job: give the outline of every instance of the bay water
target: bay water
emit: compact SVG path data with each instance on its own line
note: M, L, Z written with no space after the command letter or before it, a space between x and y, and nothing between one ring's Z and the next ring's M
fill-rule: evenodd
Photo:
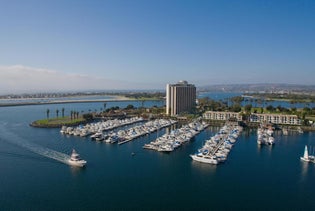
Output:
M217 166L199 163L192 160L189 155L195 153L204 143L208 139L218 131L219 127L210 127L195 137L191 142L184 145L171 153L161 153L143 149L142 146L167 132L167 128L122 145L101 143L92 141L88 138L60 135L60 129L47 129L35 128L28 126L32 121L45 118L47 107L51 111L49 116L54 116L54 110L64 108L66 113L72 110L85 111L103 108L103 103L76 103L74 104L38 105L0 108L0 210L198 210L307 210L315 208L315 164L301 162L300 158L303 154L305 144L315 148L315 134L311 132L301 134L290 132L288 136L282 136L280 132L275 133L276 144L272 147L267 146L258 147L256 140L256 130L244 130L231 151L226 162ZM70 154L73 148L79 152L82 158L88 161L86 168L75 168L63 163L62 159ZM130 104L140 106L142 102L108 102L106 107L117 106L122 108ZM163 102L150 101L144 104L149 107Z

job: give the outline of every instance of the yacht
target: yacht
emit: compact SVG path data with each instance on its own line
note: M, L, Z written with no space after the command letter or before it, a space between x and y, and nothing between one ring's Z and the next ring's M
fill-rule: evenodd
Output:
M73 149L72 153L69 160L68 161L70 165L80 167L84 167L86 164L88 162L80 158L79 154Z
M216 164L214 165L218 164L218 161L215 156L206 156L199 153L198 154L192 155L190 155L193 160L200 162L212 164Z
M261 125L257 130L257 141L258 145L273 145L275 144L275 140L273 136L273 130L271 127L267 128L267 126L263 125Z
M60 129L60 133L65 134L67 131L67 126L62 126L61 131Z
M299 158L303 161L308 162L310 161L308 154L308 151L307 146L305 146L304 153L303 157L301 157Z
M268 138L268 142L266 142L270 145L273 145L275 141L274 142L274 137L271 136Z
M166 145L161 145L158 149L159 152L170 152L174 150L173 146L172 146L168 144L164 144Z

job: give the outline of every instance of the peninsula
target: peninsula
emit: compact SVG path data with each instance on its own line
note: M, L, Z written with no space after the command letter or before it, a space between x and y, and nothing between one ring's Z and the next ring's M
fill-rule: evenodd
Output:
M113 92L115 93L107 92L79 92L75 93L48 93L26 94L4 95L0 96L0 107L16 106L33 105L53 104L74 103L80 103L103 102L120 102L124 101L145 100L162 100L164 96L164 93L156 92Z

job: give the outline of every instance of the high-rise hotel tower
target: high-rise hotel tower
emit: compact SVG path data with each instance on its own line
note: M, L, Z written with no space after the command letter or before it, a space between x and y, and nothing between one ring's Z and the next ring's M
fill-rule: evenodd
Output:
M196 100L196 87L192 84L188 84L188 82L186 81L180 81L176 84L167 84L166 87L166 114L169 115L173 116L179 114L183 112L191 112L192 108L195 106Z

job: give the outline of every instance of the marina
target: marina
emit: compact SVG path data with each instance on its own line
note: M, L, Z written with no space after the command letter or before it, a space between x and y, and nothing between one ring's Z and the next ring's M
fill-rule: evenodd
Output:
M102 134L103 131L113 130L113 129L124 126L144 121L143 118L139 117L134 117L132 118L128 118L119 120L119 119L110 120L93 123L86 124L85 126L71 127L62 126L60 133L70 135L85 137L89 135L91 135L91 139L95 139Z
M252 0L240 1L118 0L29 0L3 0L0 9L1 42L0 74L0 211L208 211L301 211L315 211L315 63L315 0L289 1Z
M156 140L159 135L169 134L171 128L181 127L180 123L168 128L160 129L150 134L141 136L127 144L102 144L106 141L91 141L90 135L83 138L79 136L61 134L60 129L41 129L30 127L29 122L43 117L47 108L45 104L41 106L7 107L1 109L0 140L1 150L0 154L1 176L0 202L4 210L51 210L78 209L103 210L127 209L140 210L144 208L165 210L176 209L186 210L203 209L211 197L210 210L249 210L256 209L258 203L261 209L270 210L270 206L275 210L289 209L298 210L312 210L315 204L311 197L305 197L306 194L314 195L314 182L315 167L313 163L300 161L306 144L308 148L308 155L312 156L315 137L314 132L306 132L302 133L292 132L285 136L275 131L273 135L277 142L277 147L260 147L257 143L257 129L243 129L223 165L206 164L193 160L189 155L194 154L205 145L205 141L219 133L221 128L217 126L209 126L194 137L192 142L183 145L170 153L156 153L155 151L142 149L144 145ZM86 168L75 168L65 165L72 149L77 150L88 163ZM88 110L92 105L83 104L63 105L65 109ZM131 127L135 127L132 125L115 128L114 132ZM165 197L162 204L160 199L166 192L175 197ZM261 203L261 199L268 194L268 203ZM100 108L102 103L93 103L94 108ZM61 105L52 105L51 110L57 110ZM115 104L121 107L129 105L124 102ZM122 195L128 195L122 204L121 199ZM247 203L238 203L245 198L249 199ZM235 189L240 190L240 194L235 194ZM102 131L107 136L110 131ZM135 124L141 125L146 122L139 122ZM230 203L225 203L228 197ZM50 199L54 194L54 200ZM37 203L42 201L46 203Z
M79 126L74 128L72 127L67 127L63 126L60 131L63 134L67 134L76 136L85 137L90 136L91 141L102 141L106 143L117 143L120 145L126 143L142 136L147 135L160 129L166 127L170 126L178 122L170 119L169 120L165 119L157 119L145 122L146 123L138 125L125 129L118 129L124 126L131 125L136 123L140 123L146 121L140 117L134 117L132 118L119 120L117 119L87 124L84 126ZM113 131L116 129L118 131Z
M226 161L227 157L236 141L242 130L242 128L243 127L226 124L226 125L222 127L218 133L216 133L216 135L211 137L210 139L205 141L205 143L202 148L200 148L196 154L190 155L193 160L199 162L216 165L225 161Z
M144 145L143 148L157 151L162 152L171 152L182 145L183 144L190 141L192 138L198 134L207 127L209 125L203 122L201 123L197 121L195 121L183 126L179 129L173 130L168 134L164 134L163 136L157 138L156 140Z
M135 139L141 136L143 136L151 133L161 129L162 128L170 126L176 123L177 123L177 121L169 119L170 120L162 119L155 119L157 120L150 121L145 123L144 125L136 126L127 130L121 130L117 132L118 140L119 140L118 143L120 145L126 143Z

